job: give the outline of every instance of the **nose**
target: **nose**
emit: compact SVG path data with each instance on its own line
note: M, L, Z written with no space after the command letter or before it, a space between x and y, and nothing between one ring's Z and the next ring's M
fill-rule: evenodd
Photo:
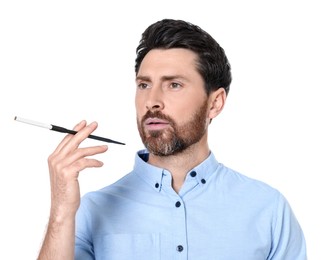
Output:
M161 87L158 87L154 86L149 89L146 102L146 106L147 110L153 111L162 110L164 107L163 96L163 92Z

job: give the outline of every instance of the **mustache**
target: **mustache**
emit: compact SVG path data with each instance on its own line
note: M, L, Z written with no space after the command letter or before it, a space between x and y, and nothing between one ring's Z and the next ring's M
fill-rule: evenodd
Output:
M143 123L149 118L155 118L162 119L167 121L172 125L174 125L174 121L171 117L164 114L160 111L152 111L148 110L144 116L142 118L141 122Z

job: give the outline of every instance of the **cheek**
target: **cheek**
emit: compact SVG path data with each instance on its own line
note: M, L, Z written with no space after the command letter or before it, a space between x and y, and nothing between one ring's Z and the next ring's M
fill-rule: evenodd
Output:
M143 114L143 108L144 108L143 104L140 99L139 100L136 96L135 101L135 108L137 116L139 116Z
M202 106L204 109L205 103L200 101L201 100L192 100L190 99L187 103L184 99L184 102L180 101L177 101L175 108L170 111L170 114L176 119L180 119L180 121L189 121L199 110Z

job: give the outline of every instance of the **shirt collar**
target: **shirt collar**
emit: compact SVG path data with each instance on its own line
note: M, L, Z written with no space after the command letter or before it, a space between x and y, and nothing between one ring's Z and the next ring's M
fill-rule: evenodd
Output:
M162 168L157 167L147 163L148 159L149 153L146 149L136 152L134 169L135 173L151 186L157 191L161 191L162 187L171 187L171 175L169 171ZM216 170L220 165L211 151L209 156L201 163L192 169L187 173L184 186L195 182L205 187L210 177Z

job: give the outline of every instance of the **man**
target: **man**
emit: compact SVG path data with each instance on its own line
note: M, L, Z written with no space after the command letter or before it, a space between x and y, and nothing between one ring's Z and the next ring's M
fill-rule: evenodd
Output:
M231 81L230 66L224 51L210 35L195 25L179 20L164 19L149 26L143 34L138 48L135 68L136 74L136 106L138 130L146 149L137 152L133 170L115 183L97 191L88 193L80 200L78 178L79 172L86 168L103 166L101 162L89 156L106 152L107 146L80 148L81 142L98 127L95 122L88 125L83 121L76 126L77 134L66 136L48 159L51 184L51 210L48 228L38 259L128 259L155 260L159 259L220 260L256 260L273 259L306 260L305 240L301 229L286 199L275 189L259 181L251 179L219 163L209 148L207 139L209 123L223 110Z

